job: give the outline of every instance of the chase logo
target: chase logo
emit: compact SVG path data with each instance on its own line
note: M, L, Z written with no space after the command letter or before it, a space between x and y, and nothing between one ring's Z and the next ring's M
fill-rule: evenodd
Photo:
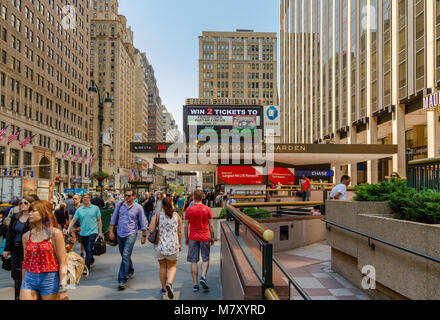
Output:
M278 117L278 111L276 107L272 106L269 108L268 108L267 112L267 116L269 120L273 121L277 119Z

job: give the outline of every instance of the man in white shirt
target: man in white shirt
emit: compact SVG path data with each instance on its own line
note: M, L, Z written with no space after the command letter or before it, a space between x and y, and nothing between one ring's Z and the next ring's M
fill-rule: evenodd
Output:
M337 200L346 201L347 199L347 188L350 184L351 183L351 179L348 175L344 175L341 180L341 183L335 186L332 190L330 194L330 199L333 200Z

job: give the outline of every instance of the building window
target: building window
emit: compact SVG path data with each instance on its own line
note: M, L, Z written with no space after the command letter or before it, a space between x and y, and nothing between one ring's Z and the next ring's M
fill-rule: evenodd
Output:
M19 150L11 149L10 150L10 166L13 167L18 167L19 165Z
M0 166L4 166L6 165L6 161L5 157L6 151L5 147L0 147Z
M32 167L32 153L28 152L24 152L23 157L23 165L25 166L25 170L32 170L31 165Z

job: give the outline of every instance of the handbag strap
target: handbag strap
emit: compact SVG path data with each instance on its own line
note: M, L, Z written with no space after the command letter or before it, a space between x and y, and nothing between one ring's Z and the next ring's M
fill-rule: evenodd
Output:
M117 210L117 211L116 215L117 213L116 221L114 226L116 229L119 221L119 213L122 206L123 204L124 206L125 201L126 200L122 201Z

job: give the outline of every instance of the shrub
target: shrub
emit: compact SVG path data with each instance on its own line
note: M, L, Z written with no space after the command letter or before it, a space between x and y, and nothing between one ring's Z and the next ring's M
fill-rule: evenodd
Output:
M419 192L407 186L406 181L398 179L394 179L388 182L382 182L374 185L366 184L354 187L356 195L354 201L383 201L388 202L394 213L396 218L404 220L429 224L440 224L440 193L430 190L426 190Z
M272 217L272 213L265 209L253 208L247 208L242 211L242 212L250 217L254 219L270 218ZM223 208L219 217L219 219L225 219L227 214L227 209L225 208Z

